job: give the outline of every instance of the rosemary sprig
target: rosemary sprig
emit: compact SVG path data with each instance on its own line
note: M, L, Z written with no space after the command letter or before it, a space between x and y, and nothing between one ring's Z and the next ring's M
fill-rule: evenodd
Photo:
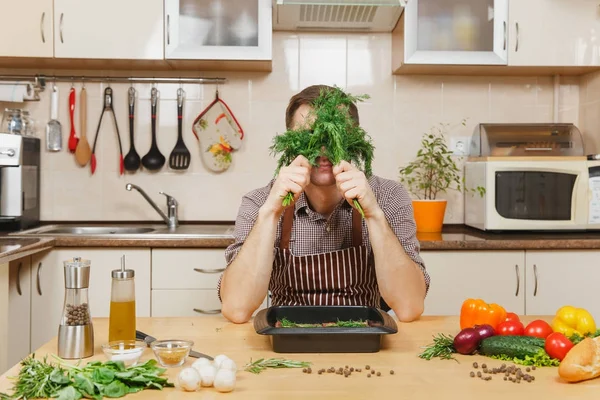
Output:
M280 154L276 170L277 174L281 167L289 164L299 155L305 156L312 166L317 166L317 158L321 156L326 157L333 165L337 165L343 160L353 163L369 177L372 173L371 164L373 159L374 147L368 134L350 117L349 108L351 104L368 99L368 95L353 96L334 86L333 90L322 90L318 98L313 101L311 115L313 122L311 128L290 129L274 138L270 149L273 154ZM282 205L285 207L293 203L293 193L287 193L282 200ZM364 218L364 212L358 201L354 199L353 203Z
M280 358L276 358L266 359L262 358L255 361L245 365L245 371L252 372L250 373L258 374L268 368L304 368L308 367L313 363L301 361L289 360Z
M453 343L454 339L451 335L447 335L442 333L434 337L432 343L422 348L426 349L418 356L423 359L430 360L435 357L438 357L442 359L453 359L458 362L457 358L454 358L452 354L457 352L455 351Z

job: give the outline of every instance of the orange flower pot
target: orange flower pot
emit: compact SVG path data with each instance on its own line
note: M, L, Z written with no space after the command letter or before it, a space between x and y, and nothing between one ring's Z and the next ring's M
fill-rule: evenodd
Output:
M443 224L447 200L444 199L440 200L412 200L415 221L417 228L417 232L441 232Z

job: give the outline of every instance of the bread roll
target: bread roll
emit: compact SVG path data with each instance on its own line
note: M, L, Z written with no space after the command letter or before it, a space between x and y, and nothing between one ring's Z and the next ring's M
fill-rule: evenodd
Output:
M572 348L561 362L558 371L560 377L569 382L578 382L595 378L600 376L600 336L593 339L586 338Z

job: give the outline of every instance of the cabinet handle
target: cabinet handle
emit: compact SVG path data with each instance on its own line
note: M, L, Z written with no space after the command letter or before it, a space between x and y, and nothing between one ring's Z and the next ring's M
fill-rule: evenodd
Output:
M517 280L517 287L516 289L515 296L518 296L519 291L520 287L520 276L519 269L517 264L515 264L515 268Z
M224 271L225 269L226 268L216 269L210 269L194 268L194 271L201 273L219 273Z
M21 286L20 281L20 275L22 267L22 263L19 263L17 271L17 292L20 297L22 294Z
M167 15L167 45L170 45L170 15Z
M37 289L38 293L41 297L42 294L41 283L41 277L40 275L41 271L42 263L41 261L38 265L37 274Z
M210 315L219 314L221 313L221 309L209 310L205 310L194 308L193 311L194 311L201 314L206 314Z
M518 50L519 44L519 26L518 22L515 23L516 29L516 37L515 52L519 51Z
M63 36L63 25L64 13L61 13L60 19L59 26L60 39L61 43L64 43Z
M504 30L503 35L504 33L504 39L503 50L506 50L507 40L507 26L506 21L503 21L503 26Z
M40 27L42 42L45 43L44 25L45 16L45 12L43 12L41 18Z
M6 150L2 150L0 151L0 155L7 155L9 157L14 157L15 155L15 150L13 149L10 149Z
M535 263L533 267L534 273L534 280L535 278L534 285L534 291L533 296L537 296L538 282L537 267Z

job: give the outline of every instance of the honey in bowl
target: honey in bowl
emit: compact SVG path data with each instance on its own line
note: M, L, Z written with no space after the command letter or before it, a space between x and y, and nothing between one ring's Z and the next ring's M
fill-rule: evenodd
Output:
M184 363L193 345L193 341L179 340L159 340L152 342L151 346L160 364L165 367L179 367Z

